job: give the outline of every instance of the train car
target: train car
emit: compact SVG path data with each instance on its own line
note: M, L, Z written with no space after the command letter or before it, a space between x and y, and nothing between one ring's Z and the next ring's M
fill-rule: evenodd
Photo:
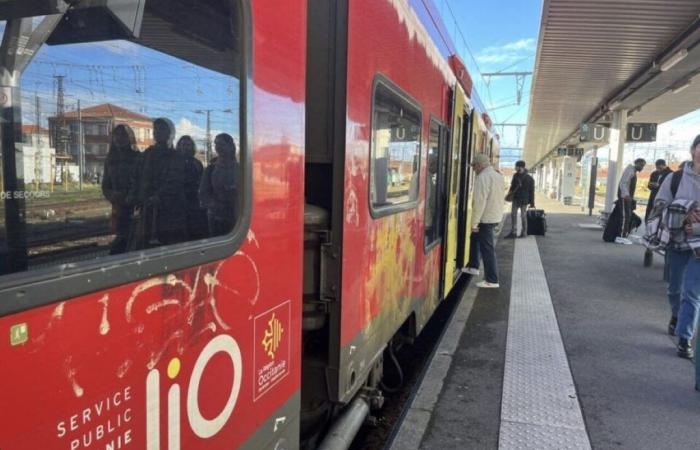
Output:
M469 255L471 158L477 151L494 155L490 121L432 3L426 0L288 0L144 0L96 1L25 0L0 3L2 90L2 221L0 235L0 353L3 362L0 423L0 449L209 449L230 448L287 449L344 446L372 408L381 407L384 369L396 347L415 337L458 282ZM40 134L29 138L22 133L28 123ZM190 136L194 148L180 147L183 136ZM116 129L133 129L120 140Z

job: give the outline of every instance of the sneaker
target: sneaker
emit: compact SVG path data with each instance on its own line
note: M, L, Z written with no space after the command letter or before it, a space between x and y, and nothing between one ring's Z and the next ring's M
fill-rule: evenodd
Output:
M517 237L515 233L513 232L510 233L503 238L507 239L513 239Z
M693 359L694 354L691 343L688 339L680 338L679 343L677 349L677 355L682 358L687 359Z
M677 322L677 317L671 317L671 318L668 325L668 333L670 336L674 336L676 335L675 331Z
M526 233L521 233L519 237L520 238L527 238L528 236L528 234Z
M462 268L462 272L474 276L478 276L480 273L481 272L477 269L469 267L464 267L466 268Z
M484 280L477 283L476 286L479 288L498 288L500 287L498 283L491 283Z
M632 245L633 243L633 242L626 238L621 237L617 237L616 239L615 237L615 243L627 245Z

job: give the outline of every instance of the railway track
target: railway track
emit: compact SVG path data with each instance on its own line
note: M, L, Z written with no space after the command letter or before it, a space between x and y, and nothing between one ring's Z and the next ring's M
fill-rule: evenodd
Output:
M360 430L352 444L350 450L384 450L389 448L405 414L408 407L415 396L445 330L461 299L468 284L468 279L464 276L448 298L441 303L420 334L411 345L404 345L396 351L396 356L403 373L403 384L397 392L391 393L385 392L385 402L383 408L373 414ZM389 382L396 379L397 373L390 363L387 363L386 376Z

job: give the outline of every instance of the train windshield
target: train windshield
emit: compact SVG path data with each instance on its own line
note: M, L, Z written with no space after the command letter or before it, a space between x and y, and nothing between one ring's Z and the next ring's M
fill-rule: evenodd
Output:
M19 0L0 2L0 109L3 115L0 124L0 275L88 261L229 234L240 217L241 194L240 135L242 58L240 28L241 17L237 2L225 0L123 0L103 1Z

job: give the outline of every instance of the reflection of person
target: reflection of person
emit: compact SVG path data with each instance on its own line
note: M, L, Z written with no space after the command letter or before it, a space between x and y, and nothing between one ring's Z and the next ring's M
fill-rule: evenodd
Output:
M199 190L199 198L201 203L207 210L207 214L210 236L217 236L226 234L232 231L237 215L236 206L238 190L238 166L235 155L236 147L233 138L228 134L222 133L217 135L214 142L217 155L205 170L202 179Z
M667 165L665 159L658 159L655 163L656 169L650 176L650 180L648 184L648 189L650 190L650 194L645 215L645 221L648 219L654 205L656 196L665 179L672 171Z
M512 231L505 238L516 238L518 211L520 211L520 216L522 225L522 229L520 237L527 237L527 211L528 206L535 208L534 191L534 180L529 174L527 170L525 161L520 160L516 162L515 167L516 172L513 176L508 194L511 198L512 205L511 210Z
M135 206L139 208L141 219L141 234L129 245L135 248L160 245L167 245L185 241L188 237L186 217L185 180L185 159L172 148L172 141L175 129L171 121L164 118L158 118L153 122L155 144L144 151L135 184L130 195Z
M136 141L132 129L127 125L122 124L115 127L112 132L110 148L105 161L104 172L101 185L103 194L112 205L111 222L111 230L116 235L110 246L110 254L119 254L125 252L127 247L129 231L134 207L126 202L134 172L138 164L139 153L136 147Z
M479 259L483 257L485 279L476 285L481 288L498 288L499 284L494 239L494 232L501 220L503 213L503 201L504 181L503 176L493 168L487 155L483 154L476 154L472 160L471 164L476 174L476 178L473 191L472 230L469 262L465 272L474 275L479 275Z
M668 297L672 313L669 329L670 334L677 334L679 338L678 355L683 358L692 359L694 353L691 345L700 313L700 213L698 209L700 204L700 134L693 141L691 148L692 161L683 164L677 172L667 177L661 186L655 201L656 208L663 208L673 204L677 207L674 212L680 212L680 207L684 206L688 209L677 222L683 224L683 229L678 242L666 247L669 269ZM666 212L671 215L671 207ZM700 384L695 387L700 388Z
M194 141L189 135L184 135L177 142L176 149L180 155L184 158L185 166L185 186L186 210L188 234L190 240L206 238L208 233L207 226L206 210L202 208L199 201L198 192L203 172L203 166L201 162L195 158L196 150L196 146Z

